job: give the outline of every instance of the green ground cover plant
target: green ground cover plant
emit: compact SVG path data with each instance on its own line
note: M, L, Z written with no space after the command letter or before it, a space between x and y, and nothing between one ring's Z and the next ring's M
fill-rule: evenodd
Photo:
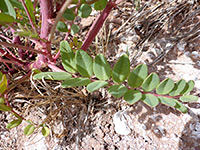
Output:
M193 102L198 100L198 96L188 95L194 89L194 81L191 80L186 82L183 78L175 83L172 79L168 78L161 82L156 72L148 75L148 67L144 64L140 64L131 70L129 57L125 54L121 56L112 69L103 54L97 54L94 59L86 52L111 11L115 7L122 1L120 0L66 0L61 1L45 0L36 1L26 0L3 0L0 4L0 24L1 28L0 41L0 60L5 67L0 73L0 110L10 112L17 118L6 125L9 130L19 125L24 121L29 123L24 129L24 135L31 135L37 128L41 128L42 134L47 137L50 131L46 124L37 124L25 118L19 114L12 108L8 99L8 94L16 85L21 83L32 75L34 79L61 80L63 88L86 86L87 92L93 92L102 88L106 88L111 95L118 98L123 98L130 106L140 100L149 106L154 107L161 103L175 108L183 113L187 113L187 109L181 102ZM93 9L101 12L92 25L84 41L79 41L74 35L79 32L80 29L75 20L79 17L86 18L90 16ZM65 33L64 40L60 42L60 47L55 50L51 48L53 41L55 30ZM12 84L10 82L8 76L14 76L21 71L26 72L25 75ZM69 35L74 36L72 44L67 41ZM47 67L53 71L50 72L41 72L42 69ZM62 65L55 66L61 56ZM138 5L139 8L139 0Z

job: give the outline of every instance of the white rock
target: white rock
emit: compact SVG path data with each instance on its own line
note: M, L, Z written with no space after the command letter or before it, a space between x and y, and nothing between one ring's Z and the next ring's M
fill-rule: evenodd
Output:
M116 132L117 133L123 135L127 135L131 133L130 127L128 125L127 121L124 116L124 113L120 111L118 111L118 112L114 114L113 118L114 128Z

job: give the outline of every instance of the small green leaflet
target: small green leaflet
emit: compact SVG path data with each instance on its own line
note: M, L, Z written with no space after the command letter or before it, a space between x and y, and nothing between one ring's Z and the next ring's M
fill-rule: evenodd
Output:
M186 95L181 97L180 96L180 100L183 102L194 102L198 101L198 99L199 97L192 95Z
M0 94L1 94L6 91L7 87L7 78L5 74L1 75L0 76ZM2 74L1 71L0 73Z
M110 66L106 60L106 59L102 54L98 54L95 58L95 60L93 66L94 73L97 78L101 80L106 80L110 78L112 72Z
M106 7L107 1L108 0L100 0L96 2L95 1L94 8L96 10L102 10Z
M173 99L176 101L176 105L174 107L178 110L183 113L187 113L188 111L188 110L182 103L177 100Z
M76 53L75 57L76 61L76 67L80 74L85 77L91 77L93 74L93 61L91 57L84 51L82 50L78 50Z
M78 12L78 16L82 17L83 18L87 18L90 14L92 11L92 9L90 5L86 4L82 4L79 9Z
M100 88L107 86L109 84L105 81L95 81L87 85L87 90L90 92L92 92L99 89Z
M75 15L70 9L66 9L66 10L63 15L64 18L68 20L73 21L74 20L76 16Z
M161 103L169 106L173 106L172 107L176 105L176 103L175 99L171 98L163 97L159 96L161 97L158 97Z
M151 107L154 107L158 105L159 103L159 101L157 97L151 94L143 94L142 97L142 101Z
M75 24L74 23L71 27L71 34L74 35L81 29Z
M66 41L62 41L60 44L60 50L61 54L62 64L66 71L68 71L72 73L76 73L77 72L76 67L75 55L70 46L68 42Z
M135 90L131 89L127 91L124 95L124 100L126 100L128 104L132 104L131 105L135 103L141 99L142 98L142 94L139 90Z
M181 95L185 95L189 93L193 90L195 83L193 80L191 80L187 82L185 87L184 90L179 94Z
M113 96L119 98L125 94L128 90L128 88L122 85L113 85L109 87L108 92Z
M149 75L144 81L142 85L142 89L146 92L152 91L154 88L157 88L155 87L159 84L160 80L157 74L155 73L153 73Z
M141 86L144 80L147 76L148 72L148 69L146 65L145 64L141 64L139 65L135 68L133 70L130 74L128 78L128 85L132 87L137 87Z
M168 94L171 96L175 96L180 95L180 94L184 89L186 86L186 81L183 79L179 80L178 82L176 82L174 87L170 93Z
M161 94L159 95L164 95L169 93L174 87L174 83L172 79L168 78L164 80L156 87L156 93Z
M113 81L116 83L120 83L124 81L125 81L129 74L130 70L130 62L128 57L125 53L124 56L123 54L115 65L113 69L112 76Z
M68 87L72 87L83 86L87 85L91 82L90 79L86 78L85 78L79 77L81 78L71 78L67 79L62 83L62 87L67 88Z
M50 132L48 127L44 126L42 129L42 133L44 137L48 136Z
M31 124L27 125L24 129L24 134L27 136L31 135L34 131L35 129L34 125Z
M18 120L13 120L13 121L7 124L6 128L9 129L13 128L21 124L22 120L23 119L16 119Z
M68 28L66 24L63 22L59 21L56 27L57 30L61 32L68 32Z
M33 79L40 79L45 78L43 79L58 80L64 80L72 77L73 76L66 72L42 72L40 73L39 73L33 76Z

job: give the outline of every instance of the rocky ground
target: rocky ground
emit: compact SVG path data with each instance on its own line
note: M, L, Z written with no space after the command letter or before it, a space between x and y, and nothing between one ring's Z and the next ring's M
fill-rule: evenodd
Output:
M11 130L5 128L6 124L12 120L12 115L4 112L0 112L0 149L5 150L17 149L18 150L63 150L67 149L94 150L193 150L200 150L200 100L195 103L185 103L189 110L185 115L172 108L161 104L154 108L150 108L142 102L138 102L130 106L122 99L117 99L108 94L104 88L99 91L91 94L86 93L84 89L62 89L58 87L59 82L47 82L43 88L38 82L34 82L44 94L42 97L30 82L26 81L21 85L10 93L10 100L15 109L27 118L39 123L45 120L51 130L50 136L44 138L40 131L28 137L23 134L23 129L28 123L24 122L19 126ZM146 63L149 67L149 72L156 72L162 80L169 77L176 81L180 79L191 80L195 80L195 88L191 93L200 97L200 38L199 34L200 30L200 7L199 2L194 0L186 1L182 0L178 1L166 0L160 1L141 1L141 5L139 11L135 11L132 1L126 1L113 10L98 37L100 48L95 50L102 52L107 56L111 63L116 62L121 54L128 52L130 55L132 68L139 63ZM94 19L95 13L87 20L82 20L81 25L85 28L91 24Z

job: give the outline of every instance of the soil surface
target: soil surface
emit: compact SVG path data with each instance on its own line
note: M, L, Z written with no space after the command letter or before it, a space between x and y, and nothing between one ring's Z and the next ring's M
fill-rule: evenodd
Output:
M60 83L55 81L38 81L34 81L34 84L27 80L12 91L9 95L9 99L13 107L23 116L39 124L46 123L51 130L50 135L46 138L42 136L41 131L36 132L30 136L25 136L22 131L28 123L24 122L19 126L10 130L6 130L6 124L14 118L11 114L4 112L0 112L0 150L9 150L13 149L22 150L70 150L74 149L87 150L200 150L200 99L194 103L183 103L190 110L185 114L181 113L175 109L162 104L152 108L140 101L133 105L129 105L122 99L117 99L111 96L105 89L101 89L97 92L87 93L85 88L63 89L59 87ZM149 73L156 72L162 80L169 77L176 81L182 79L195 81L195 87L191 94L200 96L200 21L200 8L199 1L192 0L188 1L180 0L174 1L170 0L152 1L141 1L140 8L137 12L132 1L125 1L112 11L104 26L98 35L98 45L94 42L91 48L96 47L95 53L102 52L109 59L111 66L115 63L122 54L128 53L131 60L131 64L132 68L141 63L147 64L149 68ZM85 29L83 35L87 33L89 27L98 13L94 12L91 17L80 21L81 29ZM34 85L38 87L37 91Z

